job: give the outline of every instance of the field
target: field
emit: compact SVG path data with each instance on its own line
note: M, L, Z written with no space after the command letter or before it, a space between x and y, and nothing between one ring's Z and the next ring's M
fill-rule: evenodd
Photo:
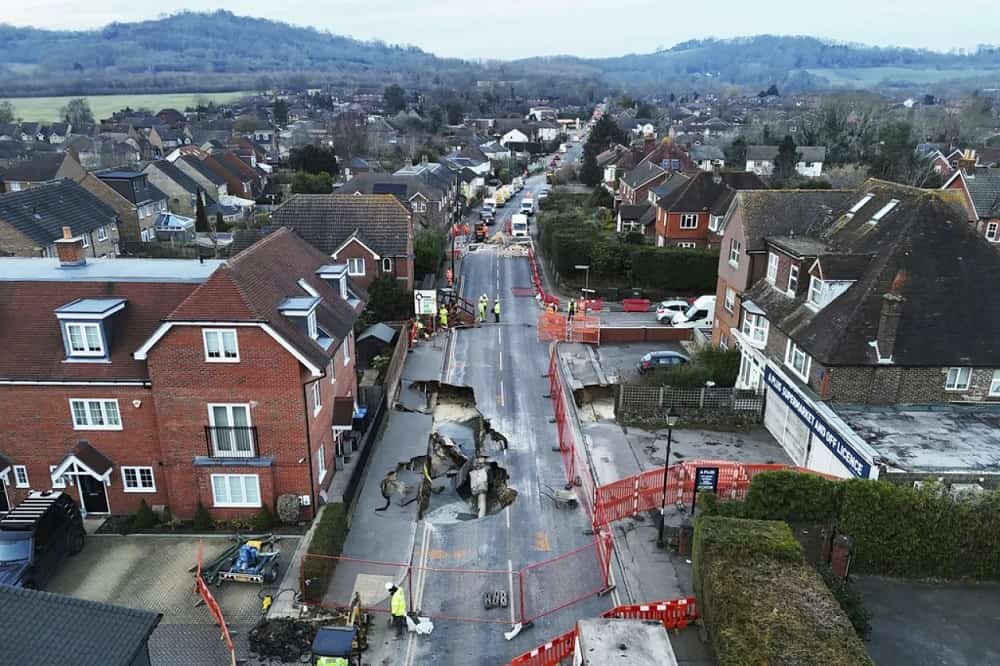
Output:
M187 107L194 105L196 99L206 99L221 103L228 103L248 95L248 92L225 92L223 93L176 93L154 94L98 95L86 96L96 120L110 117L113 112L128 106L134 109L146 108L156 112L164 108L175 108L182 111ZM55 122L60 120L60 110L71 97L32 97L30 98L7 98L14 106L15 117L27 121Z
M825 78L832 87L871 88L893 82L906 82L917 85L929 85L952 82L964 79L995 77L999 74L996 69L980 69L974 68L948 69L915 68L883 66L885 67L853 68L816 68L804 70L811 74Z

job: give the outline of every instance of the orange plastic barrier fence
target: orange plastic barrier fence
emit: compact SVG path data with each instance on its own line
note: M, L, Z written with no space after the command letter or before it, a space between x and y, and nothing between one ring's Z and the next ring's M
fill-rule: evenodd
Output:
M201 597L221 630L221 637L230 653L232 665L236 663L234 645L224 617L220 608L213 595L201 576L201 571L203 556L203 543L199 541L195 579L195 589Z
M592 344L599 344L600 338L600 317L576 315L571 320L565 313L546 311L541 312L538 319L538 336L540 341L557 341L578 342Z

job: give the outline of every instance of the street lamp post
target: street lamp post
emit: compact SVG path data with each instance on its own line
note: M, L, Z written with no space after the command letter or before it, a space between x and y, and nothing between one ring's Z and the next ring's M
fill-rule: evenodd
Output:
M664 467L664 477L662 489L661 518L657 542L657 546L661 548L665 547L664 533L665 519L665 512L667 489L667 485L669 470L669 458L671 450L672 436L672 429L677 423L679 415L672 405L667 412L666 419L668 427L668 434Z

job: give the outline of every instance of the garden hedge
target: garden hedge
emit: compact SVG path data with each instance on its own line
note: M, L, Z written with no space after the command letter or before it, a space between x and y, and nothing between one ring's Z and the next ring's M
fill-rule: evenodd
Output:
M325 595L338 561L332 558L341 554L347 533L347 512L346 505L342 503L332 503L325 506L317 524L307 550L307 554L328 557L306 557L302 565L302 600L308 603L321 603Z
M872 663L846 615L817 572L804 561L800 545L786 523L774 521L760 521L703 515L697 519L693 548L694 582L699 608L720 666L761 666L783 664L838 666L857 666Z

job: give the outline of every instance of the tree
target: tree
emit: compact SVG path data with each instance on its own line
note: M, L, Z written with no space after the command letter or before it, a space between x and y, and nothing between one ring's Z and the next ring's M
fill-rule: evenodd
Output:
M288 105L286 101L282 99L278 99L273 106L273 112L274 122L279 125L286 125L288 122Z
M78 127L84 124L95 122L88 100L85 98L73 98L68 101L66 105L61 108L60 115L63 121L75 127Z
M293 148L289 155L289 166L296 171L303 171L311 174L326 173L334 177L339 171L336 155L332 149L324 147L319 147L312 145L306 145L299 148Z
M588 200L588 206L594 208L604 207L610 209L614 207L614 198L610 192L604 187L600 185L595 187Z
M592 145L596 148L595 155L612 145L616 143L626 143L626 138L624 132L611 117L607 115L603 115L594 125L588 138L586 145Z
M235 121L234 126L235 131L240 134L249 134L259 126L263 124L257 116L248 114L249 115L242 115Z
M332 191L333 180L329 173L323 172L316 174L311 174L303 171L299 171L293 176L291 185L293 194L330 194Z
M418 232L414 238L414 270L416 274L421 275L436 273L444 256L445 237L441 232L431 229L425 229Z
M741 170L745 168L746 163L747 143L743 136L739 136L724 150L727 164L732 167Z
M778 146L778 153L775 158L773 176L775 180L778 184L784 184L794 177L796 173L796 166L799 161L800 154L794 141L790 135L786 135Z
M603 175L596 161L596 148L591 145L589 141L584 147L582 163L579 171L578 178L582 184L592 187L599 185L603 179Z
M636 114L638 118L652 118L656 115L656 111L654 107L648 103L643 102L639 105Z
M202 233L206 233L210 231L208 220L203 197L203 193L199 190L197 194L196 203L196 224L195 226L196 232Z
M445 106L445 111L447 115L447 121L449 125L460 125L463 119L464 109L462 103L456 100L448 102Z
M15 118L13 105L8 101L2 101L0 104L0 123L4 124L9 123L13 123Z
M367 289L369 297L367 305L358 322L359 327L366 327L382 321L396 321L407 318L413 314L413 301L410 293L399 286L399 281L387 273L380 273L370 284Z
M405 109L406 106L405 93L404 89L397 84L393 84L384 88L383 97L384 107L387 114L393 115Z
M220 233L225 232L229 230L229 226L224 220L221 211L217 211L215 217L214 225L214 229L216 233Z
M775 96L774 97L780 96L779 91L775 83L771 85L768 89L760 91L757 96L760 98Z

